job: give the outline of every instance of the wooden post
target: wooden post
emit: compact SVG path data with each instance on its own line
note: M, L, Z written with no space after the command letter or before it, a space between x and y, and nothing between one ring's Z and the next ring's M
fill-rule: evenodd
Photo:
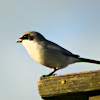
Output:
M38 90L41 97L45 100L100 100L100 70L98 71L94 71L84 72L69 74L63 75L59 75L44 77L40 78L40 80L38 82Z

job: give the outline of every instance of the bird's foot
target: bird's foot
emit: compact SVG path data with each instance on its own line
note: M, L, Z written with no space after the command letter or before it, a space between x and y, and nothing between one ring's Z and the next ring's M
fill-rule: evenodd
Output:
M58 74L49 74L47 75L42 75L41 78L44 77L53 76Z
M59 69L57 68L58 69L55 68L52 72L47 75L42 75L41 78L44 77L52 76L53 75L58 75L53 73Z

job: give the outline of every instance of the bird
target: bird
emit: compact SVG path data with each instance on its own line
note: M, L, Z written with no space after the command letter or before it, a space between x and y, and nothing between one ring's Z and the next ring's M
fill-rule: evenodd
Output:
M85 62L89 63L100 64L100 61L84 58L83 58L78 55L72 53L68 50L51 41L46 39L43 35L36 31L27 31L29 32L24 32L19 39L16 40L17 43L22 43L24 47L25 47L32 59L41 64L52 69L53 69L53 71L47 75L44 76L50 76L54 74L57 70L64 68L71 64L81 62Z

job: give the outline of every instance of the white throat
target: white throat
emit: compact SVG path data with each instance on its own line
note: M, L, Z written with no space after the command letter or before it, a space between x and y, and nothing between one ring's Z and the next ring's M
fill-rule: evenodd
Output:
M41 55L40 52L41 48L41 44L40 46L36 41L24 40L23 39L22 43L27 50L32 59L33 59L38 62L40 63L41 61L40 62L41 57L40 59Z

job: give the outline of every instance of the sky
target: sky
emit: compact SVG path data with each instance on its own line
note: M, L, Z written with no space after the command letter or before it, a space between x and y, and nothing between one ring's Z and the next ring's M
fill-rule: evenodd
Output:
M100 49L100 0L7 0L0 0L0 41L1 39L0 46L0 56L1 54L0 61L0 100L42 100L38 92L38 81L39 79L42 75L50 73L52 71L51 69L39 64L33 60L31 58L22 44L20 44L16 43L16 41L21 35L23 33L27 31L35 31L39 32L46 38L56 43L70 51L75 54L77 54L83 57L98 60L100 60L100 53L99 55ZM85 71L100 70L100 66L95 64L83 63L76 63L56 72L56 74L60 75L63 74L81 72Z

